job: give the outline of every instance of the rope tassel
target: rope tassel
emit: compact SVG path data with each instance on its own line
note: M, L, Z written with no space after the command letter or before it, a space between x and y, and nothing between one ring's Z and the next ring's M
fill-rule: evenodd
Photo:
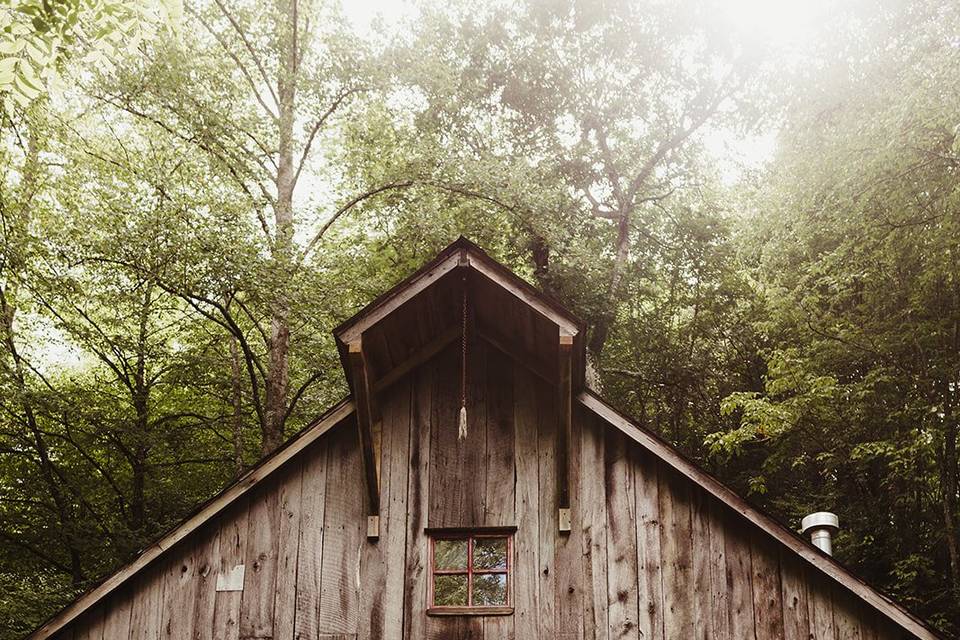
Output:
M466 406L461 406L459 413L458 432L458 438L463 441L467 436L467 411Z

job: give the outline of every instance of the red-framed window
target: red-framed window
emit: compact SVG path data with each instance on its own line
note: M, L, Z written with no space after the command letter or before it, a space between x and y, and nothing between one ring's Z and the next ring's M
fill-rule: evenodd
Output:
M504 614L512 613L512 600L513 540L512 531L438 531L430 534L429 543L430 573L428 612L435 615Z

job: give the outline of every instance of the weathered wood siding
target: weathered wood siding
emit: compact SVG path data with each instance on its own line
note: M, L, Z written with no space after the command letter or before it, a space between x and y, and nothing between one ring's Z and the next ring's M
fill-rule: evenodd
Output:
M266 638L308 640L398 638L447 640L516 638L785 639L862 640L901 637L890 624L645 451L621 433L580 408L575 416L572 455L573 531L558 534L555 458L556 392L493 347L471 349L467 439L458 441L456 419L459 403L459 349L454 346L386 391L381 398L381 536L376 543L365 539L364 488L355 430L350 420L334 429L251 494L193 535L102 606L84 616L60 637L97 640L223 639ZM428 569L426 527L503 526L516 525L513 616L449 618L425 616ZM241 564L246 568L242 591L216 591L217 576Z

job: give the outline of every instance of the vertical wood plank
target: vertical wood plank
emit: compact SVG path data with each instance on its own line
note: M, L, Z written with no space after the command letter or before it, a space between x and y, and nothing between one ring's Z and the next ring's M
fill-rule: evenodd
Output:
M196 585L194 591L196 600L193 617L191 637L195 640L212 640L216 595L216 584L219 561L219 547L220 541L219 518L205 526L203 537L194 567Z
M162 637L173 639L184 638L189 636L193 619L196 589L195 571L196 547L184 546L167 561L164 582L165 593L162 608Z
M581 524L584 519L584 506L580 498L580 492L583 485L582 472L582 447L581 442L586 413L579 409L573 416L569 466L569 479L571 490L571 532L557 535L554 556L555 580L555 623L556 637L565 639L582 638L584 622L584 604L588 596L583 571L583 532ZM550 505L550 509L556 509L556 505ZM552 530L549 534L553 535L556 530Z
M486 453L485 474L486 480L483 526L510 526L515 523L514 510L514 483L509 481L515 476L515 464L514 447L515 431L514 400L517 393L534 396L534 381L524 389L515 389L514 376L522 373L506 356L491 348L485 347L482 351L487 354L485 371L486 421ZM526 425L536 439L537 424L535 415L533 421Z
M125 639L130 637L130 625L134 595L133 589L118 594L116 593L111 597L106 609L103 634L104 640ZM135 582L130 586L135 588Z
M821 576L810 574L808 586L808 605L811 635L818 640L836 640L836 631L834 623L833 606L829 583Z
M783 606L781 594L781 585L778 550L766 533L758 530L752 530L750 534L751 548L752 585L754 605L754 615L757 638L780 637L784 636Z
M272 638L277 568L279 521L279 485L266 484L256 490L251 500L248 514L244 579L240 615L240 638Z
M276 480L280 483L278 505L280 521L277 543L277 572L274 599L274 613L273 638L293 639L295 632L296 590L299 541L302 504L302 461L296 460L288 463L289 469Z
M580 497L582 505L584 596L584 638L591 640L608 637L607 556L605 493L603 472L604 466L604 451L603 426L592 416L584 422L581 435L581 467L582 471Z
M428 521L431 448L431 428L433 381L434 368L427 366L418 370L413 377L414 388L411 397L410 434L408 488L406 562L404 592L404 637L409 639L426 637L426 617L428 576L427 540L424 531Z
M360 626L358 635L362 638L382 638L386 640L400 640L403 630L403 598L405 573L406 505L408 482L410 431L410 402L411 386L409 381L402 381L381 398L383 455L381 463L381 533L379 541L365 541L361 560Z
M712 607L711 575L709 497L695 485L691 490L693 499L691 516L692 528L692 558L695 638L709 640L714 638Z
M161 624L160 609L163 596L163 576L162 565L149 568L134 581L134 595L130 626L132 640L159 640Z
M519 367L504 355L486 345L476 350L486 355L482 360L485 411L486 450L484 464L485 486L482 526L508 526L517 524L515 505L516 485L522 481L515 466L515 442L514 377ZM511 640L515 634L516 615L484 617L482 623L485 640ZM537 560L538 518L539 504L538 500L531 504L530 538L534 552L528 575L528 586L534 598L532 612L536 613ZM533 482L538 481L536 444L537 438L537 423L535 413L524 428L530 431L529 437L533 444L530 463ZM522 391L537 401L532 386Z
M516 488L515 503L517 531L515 535L515 570L513 574L515 618L515 630L518 638L536 638L539 634L540 625L537 586L539 532L537 523L541 513L540 504L540 485L538 475L538 442L537 425L539 417L539 408L536 395L530 392L533 382L531 373L517 369L516 373L515 414L516 436Z
M638 566L636 524L636 505L633 481L634 476L627 450L626 436L617 430L606 428L601 425L605 434L604 459L604 480L606 497L607 569L608 637L612 640L617 640L636 636L638 627Z
M711 609L712 624L714 636L717 640L733 640L730 628L730 604L728 594L726 548L725 538L727 534L724 515L724 506L717 501L710 500L708 509L710 532L710 575Z
M807 598L807 586L805 572L797 559L788 550L781 550L781 575L784 633L785 640L808 640L810 636L809 610Z
M728 595L730 637L738 639L756 638L753 607L752 574L750 546L745 536L736 532L744 530L743 522L731 514L725 512L724 523L725 532L726 580Z
M329 634L356 633L359 613L359 596L358 573L361 545L364 539L364 485L360 470L360 452L355 435L347 428L330 434L324 521L324 544L321 575L320 632Z
M682 639L694 637L694 583L692 573L692 548L691 491L689 483L671 471L661 468L659 488L660 509L662 522L661 535L661 551L665 638L675 638Z
M659 481L658 464L653 456L637 447L633 447L631 452L634 472L634 483L637 523L638 609L638 626L640 637L645 639L658 640L664 638L662 577L661 566L661 526L659 499Z
M301 475L301 493L302 507L298 546L294 635L295 640L313 640L318 637L323 549L324 545L324 523L327 467L329 451L328 438L316 444L305 454Z
M834 609L834 619L837 640L861 640L861 628L857 604L851 596L836 585L831 585L832 589Z
M243 499L225 515L220 529L219 560L217 570L220 575L230 573L237 566L245 563L249 512L249 500ZM242 592L235 591L216 592L214 610L213 633L214 640L235 640L239 639L240 613Z
M81 616L75 628L74 635L76 640L104 640L103 632L104 630L104 608L99 606Z
M557 414L554 402L555 393L552 388L535 379L528 373L537 396L538 442L539 509L538 522L539 533L538 554L538 622L541 638L553 638L570 630L556 628L555 594L557 589L557 568L554 564L558 537L569 538L569 533L559 535L558 508L559 500L556 478ZM517 637L524 638L518 631Z

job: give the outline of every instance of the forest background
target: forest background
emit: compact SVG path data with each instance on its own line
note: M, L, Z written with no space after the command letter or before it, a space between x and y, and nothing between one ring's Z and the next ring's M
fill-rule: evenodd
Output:
M960 551L957 442L960 413L960 5L945 0L767 3L748 0L566 0L425 2L390 8L385 19L357 19L358 9L312 0L16 0L0 10L0 584L0 639L19 638L316 417L347 392L329 330L463 233L587 320L593 378L606 397L794 529L806 512L829 509L839 514L838 559L948 633L960 631Z

